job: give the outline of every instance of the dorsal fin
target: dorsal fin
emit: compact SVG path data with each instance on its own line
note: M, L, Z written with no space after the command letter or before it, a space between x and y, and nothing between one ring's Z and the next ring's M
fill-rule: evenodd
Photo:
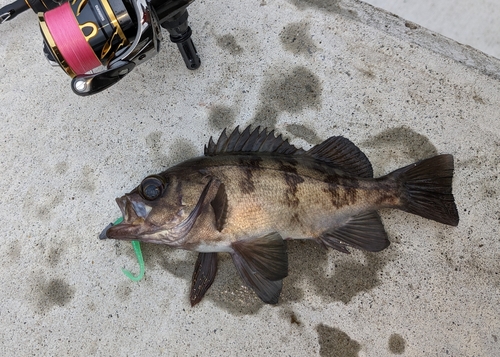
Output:
M373 178L373 171L371 163L364 153L354 144L349 140L340 136L335 136L327 139L323 142L313 147L304 154L312 157L316 159L327 163L353 176L365 178Z
M249 125L241 134L237 126L232 133L228 137L225 129L221 134L216 144L211 137L208 144L204 150L205 156L214 156L223 153L265 152L272 153L286 154L290 155L295 154L300 154L304 153L304 149L299 149L289 143L288 140L284 140L281 135L275 138L274 130L268 133L266 129L260 131L260 125L252 131L251 130Z

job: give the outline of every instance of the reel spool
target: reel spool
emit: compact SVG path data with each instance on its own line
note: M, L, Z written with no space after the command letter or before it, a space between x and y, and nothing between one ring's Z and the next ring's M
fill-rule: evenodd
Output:
M161 26L169 31L171 41L176 43L188 69L197 69L200 65L200 60L191 38L191 29L187 24L188 14L186 8L193 0L70 0L59 6L58 0L18 0L0 10L0 23L11 19L30 7L38 13L40 27L44 40L44 52L51 65L59 66L72 78L71 87L76 94L84 96L97 93L113 85L131 71L135 66L148 60L158 53L162 39Z
M130 44L127 36L133 36L130 30L134 25L123 3L115 0L73 0L45 13L39 13L40 28L45 40L45 50L49 49L53 57L65 72L72 77L84 74L101 66L107 67L120 49L123 49Z

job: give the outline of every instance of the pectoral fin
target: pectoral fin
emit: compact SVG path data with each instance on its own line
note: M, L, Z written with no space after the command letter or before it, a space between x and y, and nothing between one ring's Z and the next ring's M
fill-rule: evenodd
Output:
M224 227L226 222L227 212L227 195L225 189L225 185L222 183L220 183L217 193L214 198L211 202L211 205L215 215L215 220L217 231L221 232Z
M330 247L345 253L350 253L345 246L351 246L363 250L375 252L385 249L389 244L388 238L380 218L377 212L373 212L363 213L348 219L346 223L341 226L333 228L325 232L318 238L324 246Z
M190 297L191 306L193 306L200 302L212 284L216 275L217 269L217 253L199 253L195 266L195 269L193 273Z
M263 237L233 242L232 247L234 251L231 255L234 263L243 281L256 292L260 299L266 303L273 304L277 304L282 288L282 279L286 277L288 273L288 258L286 248L286 243L278 233L272 233Z

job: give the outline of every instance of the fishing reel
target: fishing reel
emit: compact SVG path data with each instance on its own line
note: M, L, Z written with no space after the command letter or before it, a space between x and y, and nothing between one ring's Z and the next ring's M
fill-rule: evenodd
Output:
M188 69L193 70L198 68L201 62L191 38L192 31L188 24L187 6L195 0L69 0L69 2L54 0L16 0L15 2L0 9L0 23L10 20L22 12L30 8L37 12L41 31L44 39L44 54L52 65L59 66L72 78L71 87L76 94L85 96L97 93L113 85L130 72L138 65L148 60L158 53L162 39L161 27L169 31L171 42L176 43Z

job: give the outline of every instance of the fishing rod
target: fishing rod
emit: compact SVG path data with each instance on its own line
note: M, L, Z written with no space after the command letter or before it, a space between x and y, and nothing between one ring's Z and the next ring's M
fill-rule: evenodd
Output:
M192 31L188 24L188 14L187 7L195 0L21 0L17 0L0 9L0 24L11 20L21 13L31 8L37 14L43 38L43 52L51 65L60 67L72 78L71 87L75 94L85 96L97 93L113 85L130 72L138 65L150 59L159 52L162 36L161 27L169 32L171 42L176 44L188 69L195 70L200 66L201 62L191 38Z

